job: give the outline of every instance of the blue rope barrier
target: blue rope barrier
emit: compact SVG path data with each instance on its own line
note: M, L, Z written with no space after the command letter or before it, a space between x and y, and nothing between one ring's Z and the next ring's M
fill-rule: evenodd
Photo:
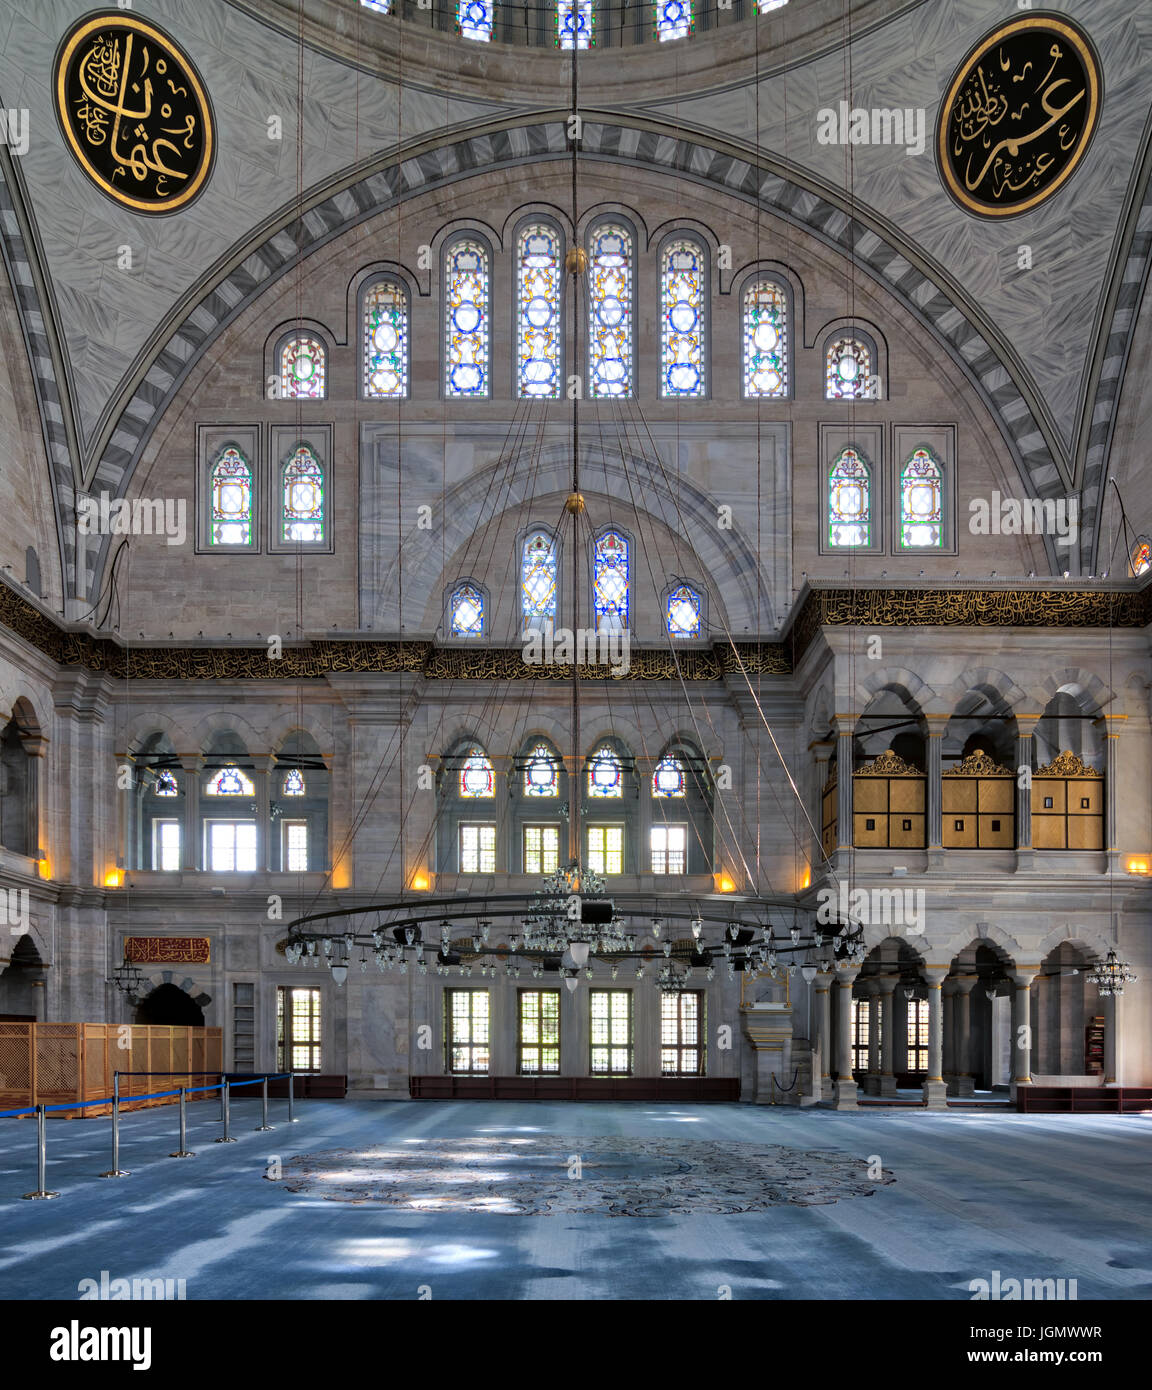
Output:
M260 1083L266 1080L288 1079L292 1073L259 1075L249 1080L237 1082L228 1081L197 1088L183 1088L187 1095L221 1090L225 1083L231 1089ZM92 1106L109 1105L118 1097L109 1096L85 1101L78 1100L44 1107L45 1113L86 1108ZM140 1095L119 1095L121 1105L150 1100L179 1097L180 1090ZM0 1112L0 1118L17 1117L37 1114L37 1106ZM115 1073L120 1076L172 1075L204 1075L203 1070L196 1072L173 1072Z

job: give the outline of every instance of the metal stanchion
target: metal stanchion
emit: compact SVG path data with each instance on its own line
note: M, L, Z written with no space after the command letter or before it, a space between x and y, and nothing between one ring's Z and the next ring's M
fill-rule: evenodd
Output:
M274 1128L268 1124L268 1078L266 1074L263 1079L262 1090L262 1124L256 1128L256 1132L267 1131Z
M44 1104L38 1104L36 1108L37 1122L38 1171L38 1187L36 1191L24 1194L25 1200L41 1200L55 1198L61 1196L58 1192L46 1190L46 1113Z
M213 1142L220 1143L229 1143L238 1142L230 1136L230 1110L229 1087L227 1076L222 1076L222 1100L221 1104L223 1125L223 1134Z
M298 1122L294 1116L293 1112L294 1096L294 1073L288 1073L288 1123L294 1123Z
M182 1086L179 1090L179 1115L180 1129L179 1150L169 1155L176 1158L187 1158L196 1156L194 1152L187 1150L186 1099L187 1088Z
M119 1073L115 1071L113 1079L112 1122L113 1154L111 1168L97 1175L102 1178L108 1178L130 1176L129 1171L120 1169L119 1159L120 1145L119 1122Z

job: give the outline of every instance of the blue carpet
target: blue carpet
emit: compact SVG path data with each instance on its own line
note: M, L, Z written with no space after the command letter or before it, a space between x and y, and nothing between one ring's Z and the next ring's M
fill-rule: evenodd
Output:
M131 1178L99 1180L110 1156L108 1120L49 1121L48 1187L63 1194L52 1203L19 1200L35 1183L35 1125L27 1120L0 1120L0 1298L76 1298L82 1279L184 1279L187 1299L714 1299L725 1296L749 1299L968 1299L975 1278L1077 1279L1079 1298L1146 1299L1152 1296L1152 1123L1141 1117L1032 1116L888 1110L853 1114L741 1106L348 1101L301 1104L298 1125L285 1126L285 1103L272 1103L272 1133L255 1134L259 1105L238 1101L232 1109L236 1145L216 1145L215 1105L190 1107L190 1160L173 1160L177 1118L170 1108L124 1116L121 1161ZM291 1175L325 1151L518 1139L594 1137L590 1150L629 1155L621 1179L676 1184L672 1165L631 1164L637 1152L660 1153L655 1140L793 1148L798 1163L814 1151L884 1171L871 1196L842 1194L833 1202L712 1214L628 1216L560 1210L547 1214L471 1210L449 1201L441 1211L407 1211L380 1202L331 1201L265 1178L271 1161Z

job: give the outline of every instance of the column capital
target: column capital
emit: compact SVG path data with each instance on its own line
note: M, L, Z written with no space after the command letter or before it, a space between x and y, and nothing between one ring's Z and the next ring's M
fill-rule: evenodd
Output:
M975 975L954 977L953 981L957 994L967 995L971 993L978 981L978 977Z
M818 971L814 978L813 984L816 992L821 993L827 993L830 985L835 977L831 972L824 972Z
M947 731L947 727L951 718L951 714L930 714L924 713L923 717L927 726L928 737L935 739L943 738Z
M929 988L939 988L948 976L951 969L950 965L925 965L923 969Z
M1027 989L1040 973L1042 967L1038 964L1020 966L1008 972L1010 979L1019 987Z
M1035 731L1036 725L1043 716L1039 713L1022 713L1016 712L1015 716L1017 727L1017 741L1031 739Z
M200 752L177 754L179 765L183 771L200 773L204 770L206 761L205 755Z
M877 978L876 982L879 993L887 997L891 997L894 993L896 988L899 983L899 977L893 976L882 976Z

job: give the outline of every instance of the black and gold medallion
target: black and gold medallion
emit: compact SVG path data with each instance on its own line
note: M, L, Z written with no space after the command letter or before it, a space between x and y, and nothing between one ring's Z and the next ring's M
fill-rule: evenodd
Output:
M1084 157L1098 124L1103 92L1102 74L1095 50L1086 33L1065 16L1035 12L1000 27L984 37L961 63L945 95L937 126L937 152L941 178L952 197L969 211L988 219L1015 216L1039 206L1067 182Z
M82 18L64 38L55 57L55 110L68 146L86 173L103 192L120 204L143 214L164 214L186 206L203 190L211 172L215 151L213 120L207 92L191 60L172 39L150 23L120 10Z

